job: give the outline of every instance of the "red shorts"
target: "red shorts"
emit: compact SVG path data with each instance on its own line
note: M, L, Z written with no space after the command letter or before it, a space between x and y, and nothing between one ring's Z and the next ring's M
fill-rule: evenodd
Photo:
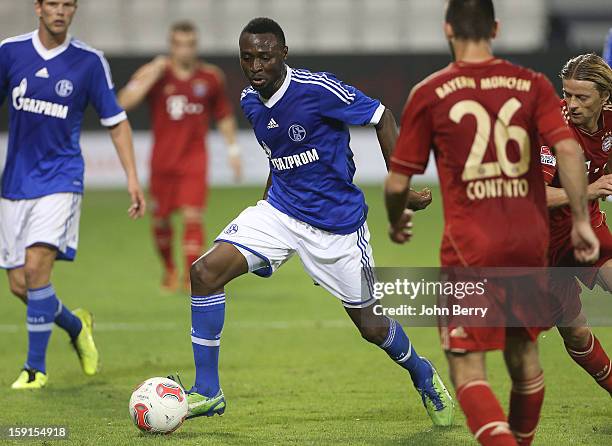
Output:
M600 256L597 262L590 267L586 267L575 260L570 236L561 243L551 244L549 251L549 263L551 267L568 267L579 268L575 276L582 282L591 289L594 287L598 268L604 265L608 260L612 259L612 235L606 223L605 213L603 216L602 223L593 229L600 242Z
M154 217L163 218L167 217L176 210L185 207L205 208L208 190L206 176L204 172L196 174L179 175L159 174L152 174L150 181L150 192L152 199L152 209Z
M473 318L469 319L465 316L447 316L439 320L439 329L442 347L445 351L462 352L505 350L507 336L522 337L535 342L540 333L551 328L559 312L557 304L550 299L547 282L543 274L535 277L525 276L487 279L486 294L482 296L470 296L469 306L488 308L487 318L480 323L488 326L480 326ZM452 308L453 303L461 302L464 307L467 302L450 299L446 305Z

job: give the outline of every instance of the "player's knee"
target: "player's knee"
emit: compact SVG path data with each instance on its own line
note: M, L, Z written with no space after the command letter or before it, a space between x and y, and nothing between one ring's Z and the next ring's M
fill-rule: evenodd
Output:
M10 284L10 290L12 294L24 301L26 301L27 297L27 290L25 284L26 283L19 283L11 281Z
M190 269L190 277L193 290L197 289L199 293L205 294L215 292L224 286L221 275L211 267L210 263L206 257L203 257L193 263Z
M37 284L40 280L40 279L43 274L41 270L40 264L37 262L29 262L24 266L24 270L25 284L23 285L32 284Z
M579 350L583 349L588 346L591 339L591 332L589 328L585 326L579 327L573 327L560 331L565 343L568 347L572 349Z
M367 326L363 327L358 327L362 338L369 342L379 346L384 343L387 337L388 333L388 327Z
M530 379L540 374L542 370L540 364L537 346L534 342L511 340L509 343L507 339L506 349L504 352L504 358L510 375L513 380L523 380Z

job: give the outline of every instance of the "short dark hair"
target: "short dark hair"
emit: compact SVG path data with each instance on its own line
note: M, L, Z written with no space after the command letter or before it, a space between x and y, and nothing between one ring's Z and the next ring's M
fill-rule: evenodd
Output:
M495 24L495 14L493 0L449 0L447 7L445 20L452 26L454 32L454 36L459 39L477 41L490 39L494 30Z
M172 24L170 30L171 33L178 32L193 33L197 32L197 28L195 24L193 22L186 20L182 20L184 21L179 21Z
M269 18L263 17L259 17L251 20L242 30L241 35L245 33L254 34L264 34L268 33L272 34L276 37L279 44L283 47L286 45L285 35L282 29L279 24L275 21Z

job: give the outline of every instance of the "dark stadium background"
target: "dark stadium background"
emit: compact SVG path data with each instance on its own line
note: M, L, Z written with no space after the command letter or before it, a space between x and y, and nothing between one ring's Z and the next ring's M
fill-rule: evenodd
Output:
M394 54L361 55L339 54L289 56L288 65L295 67L303 67L315 71L330 71L346 82L366 91L368 95L378 98L395 113L396 119L400 117L405 101L412 87L433 72L447 65L450 61L450 54ZM498 54L498 56L545 73L560 93L560 82L557 77L562 63L577 54L577 50L557 49L545 52L518 54ZM236 56L202 56L205 61L217 65L225 72L227 83L227 92L235 108L239 112L239 99L241 91L246 85ZM131 75L143 64L151 60L155 55L134 57L109 55L108 59L112 71L116 89L122 88L128 81ZM150 124L146 107L141 107L130 113L130 121L135 129L148 129ZM99 121L90 107L86 117L84 130L100 130ZM7 129L7 107L1 107L0 112L0 131ZM248 124L241 113L236 113L241 127L246 128Z

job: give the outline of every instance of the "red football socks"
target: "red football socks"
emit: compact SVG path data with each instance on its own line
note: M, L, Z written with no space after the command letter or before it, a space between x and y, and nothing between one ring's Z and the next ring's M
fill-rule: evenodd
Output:
M172 250L172 242L173 232L171 226L154 226L153 229L155 244L166 270L174 270L175 266L173 261Z
M530 446L533 440L539 420L544 397L545 386L544 381L544 377L543 372L536 377L529 380L521 381L513 381L510 399L510 409L508 417L510 428L515 436L519 445L524 446Z
M191 266L202 254L202 249L204 242L204 237L202 224L199 222L187 222L184 227L183 242L183 250L185 258L185 276L189 278L189 273Z
M457 389L457 398L467 419L467 423L469 428L474 435L476 440L482 445L487 446L517 446L517 443L510 429L502 408L493 393L487 381L481 380L476 380L466 383Z
M598 339L591 333L590 341L585 347L579 350L573 350L566 343L566 349L573 360L591 375L600 386L612 394L612 376L611 371L612 365L610 359L601 345Z

